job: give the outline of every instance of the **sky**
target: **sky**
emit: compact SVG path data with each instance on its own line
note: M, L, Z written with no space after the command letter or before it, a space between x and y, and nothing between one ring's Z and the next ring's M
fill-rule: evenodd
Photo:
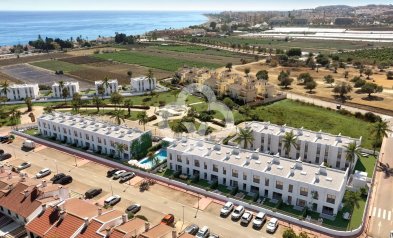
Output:
M313 8L319 6L341 4L355 6L371 4L391 4L393 0L381 0L377 1L369 0L285 0L272 1L264 0L178 0L149 0L145 1L137 0L70 0L63 1L43 0L0 0L0 11L42 11L65 10L141 10L164 11L207 11L207 12L228 10L237 11L242 11L251 10L255 11L262 10L288 10L308 8Z

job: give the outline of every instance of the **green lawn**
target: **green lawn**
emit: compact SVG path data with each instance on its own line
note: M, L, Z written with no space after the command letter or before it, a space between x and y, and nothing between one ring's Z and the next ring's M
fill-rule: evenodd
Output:
M162 56L154 56L146 54L139 52L121 51L121 52L101 54L93 56L101 59L118 61L124 63L135 64L147 67L165 70L170 71L176 71L180 68L186 65L189 66L202 67L217 68L223 65L221 65L199 61L185 60L174 58Z
M164 50L177 52L192 53L198 54L213 55L229 57L237 57L242 56L238 53L216 49L214 49L207 47L192 45L160 45L158 46L153 46L156 48L160 50Z
M367 157L365 157L361 156L358 160L355 166L355 170L367 172L368 173L368 177L372 178L374 170L375 165L377 161L376 157L371 155Z
M85 115L90 115L88 116L95 115L101 115L99 116L107 115L109 116L113 114L114 110L115 109L104 109L100 108L100 112L98 113L96 109L80 109L79 113L78 114ZM134 121L138 120L137 117L140 112L141 111L135 111L131 110L131 113L129 117L128 114L127 109L122 109L124 110L126 115L127 115L126 119ZM77 114L76 112L75 112L70 109L71 110L63 110L60 112L70 112L74 114Z
M31 63L32 65L46 69L50 70L55 71L61 70L66 73L83 69L83 66L78 65L62 61L53 60L50 60L46 61L42 61Z

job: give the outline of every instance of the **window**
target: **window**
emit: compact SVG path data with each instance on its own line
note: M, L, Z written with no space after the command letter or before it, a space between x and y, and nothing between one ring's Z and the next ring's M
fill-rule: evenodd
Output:
M97 139L99 144L100 142L101 144L101 138L99 137Z
M335 204L335 202L336 196L334 195L327 194L327 197L326 202L328 203Z
M293 186L294 185L290 184L289 183L288 192L292 193L293 191Z
M341 161L339 160L337 161L336 162L336 168L340 168L341 166Z
M282 190L283 188L283 182L279 181L276 181L276 189L278 189Z
M77 131L74 131L74 136L78 137L76 136L78 136Z
M226 175L226 168L223 167L223 175Z
M200 167L200 165L199 160L195 160L194 163L195 168L196 167Z
M260 176L258 176L254 175L253 177L253 181L254 183L258 183L259 185L260 181Z
M234 169L232 169L232 177L238 178L238 171Z
M269 186L269 179L267 178L265 178L265 186Z
M189 165L189 160L190 159L186 158L186 164Z
M247 176L244 172L243 175L243 180L247 180Z
M172 154L170 152L169 157L169 159L172 160Z
M297 199L296 205L300 207L305 207L306 205L306 201L301 199Z
M86 133L85 137L88 141L89 139L89 135L87 134Z
M218 166L214 164L213 165L213 172L218 172Z
M204 163L204 167L205 171L207 169L207 165L205 161Z
M177 162L180 162L181 164L182 160L180 155L179 155L177 155Z
M66 128L63 128L63 133L65 133L66 135L67 131Z
M304 196L308 196L308 189L303 187L300 187L300 195Z

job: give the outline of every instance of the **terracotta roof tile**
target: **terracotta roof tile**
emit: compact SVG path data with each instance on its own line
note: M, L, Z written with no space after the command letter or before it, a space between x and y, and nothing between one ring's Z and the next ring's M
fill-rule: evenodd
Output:
M82 218L86 217L91 218L98 215L98 207L95 205L90 203L90 202L77 198L70 198L65 201L64 206L64 210L66 210L68 214L69 213L73 214Z
M103 236L98 234L97 232L99 229L103 224L95 220L92 220L87 227L88 228L83 229L79 235L78 234L77 238L102 238Z
M65 213L64 218L55 223L43 237L46 238L54 238L52 237L61 238L67 238L71 237L74 233L84 225L84 220L81 218L68 213Z
M138 234L136 235L143 233L145 230L145 221L139 218L135 218L131 220L130 220L127 222L114 228L114 232L120 233L124 235L127 234L134 234L132 235ZM112 238L112 234L110 237Z
M139 234L139 238L155 238L164 237L164 236L169 234L172 232L173 228L167 225L163 224L158 224L146 232L140 235Z
M121 217L124 213L117 210L110 210L112 211L105 212L100 216L99 216L94 219L101 221L103 223L110 221L117 218L121 218Z
M43 237L46 232L51 228L58 219L59 217L59 212L52 208L53 207L48 207L45 212L39 215L25 226L27 231L29 231L37 235L38 236Z

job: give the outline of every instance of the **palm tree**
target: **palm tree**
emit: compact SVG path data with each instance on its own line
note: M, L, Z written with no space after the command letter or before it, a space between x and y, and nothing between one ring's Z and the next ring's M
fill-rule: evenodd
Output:
M21 117L22 113L18 110L16 108L12 108L10 112L11 116L11 121L12 121L14 125L18 124L19 121Z
M390 168L390 165L387 163L378 162L377 169L377 171L382 172L384 173L385 177L386 178L390 178L388 177L393 176L393 168Z
M351 215L352 214L355 207L358 208L360 207L359 201L363 198L361 198L361 194L360 192L346 191L345 195L344 196L344 200L345 207L347 207L350 211Z
M152 83L154 79L154 74L151 68L150 70L149 68L148 72L147 77L149 81L149 86L151 93L153 92Z
M239 144L243 144L243 147L247 149L249 144L251 145L254 139L252 130L248 128L245 129L241 128L240 129L235 140L235 142Z
M288 157L292 145L296 150L298 148L297 141L297 137L294 133L292 129L290 132L286 132L283 138L283 147L285 152L285 156Z
M144 129L145 132L145 126L149 121L149 117L147 115L146 111L142 111L144 112L140 112L137 117L138 119L138 121L139 125L143 125Z
M54 109L52 106L48 106L43 109L46 113L51 113L55 110Z
M100 109L100 107L102 104L102 99L96 95L92 98L92 101L94 105L95 105L97 109L97 113L99 113Z
M126 115L125 117L124 111L120 110L114 110L112 116L111 114L110 118L115 119L115 120L118 125L121 125L121 122L125 122Z
M124 152L127 146L125 144L119 143L116 142L115 145L116 150L118 154L118 157L121 158L123 157L121 156Z
M103 85L99 85L97 88L97 93L102 96L101 97L103 100L105 93L105 89Z
M351 173L352 171L352 166L356 159L357 158L361 156L361 153L360 148L357 144L356 141L354 141L345 146L346 150L346 161L350 162L349 163L349 168Z
M133 105L133 103L131 99L126 99L124 102L124 106L127 107L128 113L128 117L130 117L131 113L131 108Z
M62 90L62 96L65 102L66 105L67 102L67 97L69 96L69 92L67 87L64 87Z
M25 102L27 106L27 111L30 112L32 111L32 102L31 97L26 97L25 100Z
M103 81L103 84L105 88L105 90L106 92L109 86L109 78L107 77L105 77Z
M1 85L1 89L0 93L4 94L5 97L7 97L7 93L10 91L9 86L9 84L7 80L5 80Z
M388 133L391 133L392 131L389 127L388 123L389 122L380 120L373 125L372 130L371 132L374 137L374 141L373 145L374 153L375 154L376 147L382 143L383 139L383 138L388 137Z
M73 110L77 113L79 113L79 110L83 103L82 104L81 95L79 93L75 93L73 96L71 103L72 105Z
M113 92L111 95L110 100L112 104L115 104L115 108L117 109L117 106L123 102L124 98L121 94L117 92Z

